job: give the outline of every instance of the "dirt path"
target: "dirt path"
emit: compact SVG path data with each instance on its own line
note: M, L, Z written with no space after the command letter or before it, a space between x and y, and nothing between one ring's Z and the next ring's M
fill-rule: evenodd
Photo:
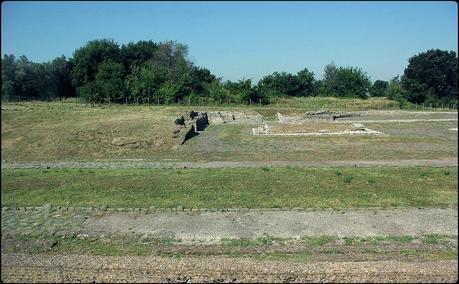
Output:
M240 212L160 212L150 214L127 212L119 212L90 217L81 224L79 233L97 237L103 235L121 235L136 234L147 235L157 238L171 238L186 241L200 241L211 242L225 238L257 238L265 235L281 238L300 238L304 236L318 236L327 235L344 237L353 236L365 237L379 235L411 235L436 234L457 235L458 225L458 212L456 208L439 209L432 208L428 209L349 210L337 211L275 211L271 210Z
M248 168L273 167L285 167L289 166L308 167L328 167L351 166L363 167L384 166L432 166L436 167L453 166L458 166L458 158L451 158L449 159L428 160L424 159L396 160L352 160L330 161L220 161L198 162L157 162L142 160L131 160L115 161L111 160L87 162L81 161L45 162L35 161L37 162L20 162L2 161L1 165L1 169L29 168L175 168Z
M310 282L359 282L363 283L374 282L432 282L443 283L457 281L458 265L457 261L412 262L388 261L360 262L331 262L299 263L284 261L257 261L248 259L217 257L196 258L188 257L180 259L157 257L120 257L73 255L37 255L15 254L2 254L1 264L2 272L2 281L7 282L133 282L184 282L295 282L299 283Z

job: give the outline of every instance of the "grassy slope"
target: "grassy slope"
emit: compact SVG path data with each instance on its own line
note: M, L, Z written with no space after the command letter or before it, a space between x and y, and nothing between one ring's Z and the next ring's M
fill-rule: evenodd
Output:
M286 207L324 208L378 207L397 206L430 207L457 206L457 167L439 168L430 168L414 167L408 168L384 167L382 168L307 168L205 169L161 170L157 169L89 170L2 170L1 193L2 206L40 206L46 203L57 205L82 206L139 207L174 207L181 205L187 208L222 208L239 207L262 208Z
M51 103L49 107L44 103L36 104L28 103L24 105L2 105L1 135L2 141L2 160L15 161L48 161L114 159L137 159L158 160L173 159L181 161L206 161L221 160L238 161L257 160L261 161L274 160L301 160L305 161L332 160L423 159L437 159L457 157L457 133L450 132L448 128L457 127L457 122L433 122L378 124L367 124L370 128L383 131L388 136L322 137L255 137L248 134L252 126L248 125L230 125L212 126L182 146L178 146L179 138L172 138L172 132L175 128L173 121L179 114L197 108L180 106L161 107L133 106L115 106L102 109L98 107L92 108L68 104ZM228 109L249 112L259 112L268 118L274 118L278 110L285 115L300 114L314 106L316 110L327 103L342 106L353 101L328 98L312 99L303 99L293 105L304 108L264 107L201 107L197 110L215 110ZM135 148L128 146L115 146L110 143L117 138L139 141L148 141L151 145ZM379 101L365 100L358 103L378 105Z

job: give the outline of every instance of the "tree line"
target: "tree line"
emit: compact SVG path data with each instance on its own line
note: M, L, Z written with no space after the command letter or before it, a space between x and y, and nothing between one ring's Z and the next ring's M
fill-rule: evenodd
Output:
M215 102L242 103L260 102L265 103L273 98L289 97L329 96L351 98L386 97L402 102L423 103L457 103L457 69L458 63L456 53L452 51L430 50L411 57L403 75L395 77L389 81L377 80L373 83L368 75L361 68L337 66L333 63L326 65L322 79L315 78L314 73L305 68L297 73L275 72L262 78L256 85L251 80L223 81L205 68L196 66L188 58L188 46L172 41L158 43L151 41L141 41L120 45L110 39L88 41L85 45L75 50L71 58L59 57L49 62L41 63L30 62L24 55L18 58L12 55L4 55L1 61L2 80L1 99L44 100L79 96L87 102L98 103L120 103L138 101L143 102L148 101L165 104L189 100L194 102L202 97Z

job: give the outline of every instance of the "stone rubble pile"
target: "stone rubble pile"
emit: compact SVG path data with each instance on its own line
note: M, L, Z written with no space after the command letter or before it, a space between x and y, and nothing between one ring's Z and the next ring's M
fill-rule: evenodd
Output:
M245 113L229 111L218 111L214 112L208 112L208 117L210 125L211 124L222 124L226 123L243 124L259 124L264 122L263 118L260 114L252 115L245 114Z

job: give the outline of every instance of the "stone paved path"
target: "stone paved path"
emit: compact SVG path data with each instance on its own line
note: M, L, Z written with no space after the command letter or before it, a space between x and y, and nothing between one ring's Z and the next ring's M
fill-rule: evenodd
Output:
M330 235L342 237L352 236L401 235L442 234L457 236L458 226L458 208L434 209L419 209L411 208L405 209L371 210L367 209L336 211L327 210L315 211L276 211L270 210L239 212L235 211L227 212L107 212L103 211L95 212L50 211L42 210L23 211L11 210L2 212L2 222L1 229L2 235L13 234L58 234L62 235L77 234L98 237L116 235L146 235L158 238L172 238L187 241L197 240L210 242L220 240L224 238L257 238L266 235L283 238L299 238L305 236L313 236Z

